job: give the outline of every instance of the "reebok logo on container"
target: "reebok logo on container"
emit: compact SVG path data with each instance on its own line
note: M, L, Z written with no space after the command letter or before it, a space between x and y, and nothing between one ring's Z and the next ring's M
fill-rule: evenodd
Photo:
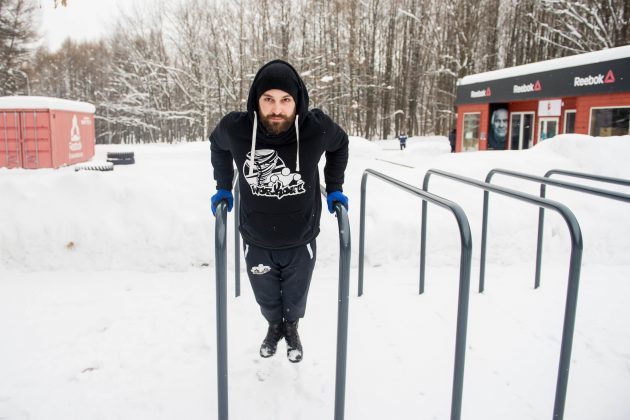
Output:
M476 98L487 97L491 96L491 91L490 87L489 87L484 90L471 91L470 93L470 97L472 98Z
M587 86L598 85L608 83L615 83L615 78L614 73L610 69L606 75L600 74L595 76L591 75L584 77L574 77L574 87L581 86Z
M527 93L536 91L540 91L542 88L541 84L539 80L538 80L534 83L525 84L519 85L513 85L513 93Z

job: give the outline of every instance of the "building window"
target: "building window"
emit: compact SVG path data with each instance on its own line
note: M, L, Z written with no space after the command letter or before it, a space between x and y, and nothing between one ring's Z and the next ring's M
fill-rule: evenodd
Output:
M617 136L630 134L630 107L618 107L616 108L591 108L590 125L590 135L603 137L610 136Z
M463 117L463 133L462 150L467 151L478 150L479 135L480 123L480 113L465 113Z
M567 110L566 112L565 110L564 125L564 129L563 133L567 134L571 133L575 133L575 126L576 110Z

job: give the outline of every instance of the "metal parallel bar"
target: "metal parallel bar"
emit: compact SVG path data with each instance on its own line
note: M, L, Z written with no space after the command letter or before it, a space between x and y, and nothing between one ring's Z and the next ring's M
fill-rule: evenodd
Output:
M234 188L234 236L235 246L234 250L235 290L235 297L239 297L241 292L240 271L240 235L239 231L240 219L240 190L237 172L235 174L233 182Z
M215 258L217 285L216 283L217 340L218 420L228 420L228 388L227 353L227 252L226 248L227 216L227 203L223 201L217 206L215 232ZM350 226L346 209L339 203L335 203L335 210L338 221L340 245L339 282L338 311L337 344L335 398L335 420L344 420L346 374L349 294L349 286L351 251ZM235 190L237 206L239 196L237 182ZM237 244L235 253L238 261L239 255ZM238 207L235 215L238 219ZM325 197L325 192L322 188L322 193ZM238 239L238 229L235 235ZM237 230L238 225L234 224Z
M368 175L374 176L405 191L420 197L423 201L423 210L426 206L427 201L442 207L451 211L456 219L459 227L461 245L460 268L455 354L453 384L451 406L451 420L460 420L461 414L465 360L465 354L469 298L472 251L472 238L468 220L463 210L458 204L415 187L373 170L367 168L363 174L361 186L361 204L359 270L359 297L363 290L364 243L365 239L365 210L366 184ZM424 289L424 255L421 249L421 259L420 294ZM426 219L423 218L422 238L421 247L426 249L425 245ZM427 213L423 211L423 216Z
M595 181L626 186L630 186L630 180L623 179L603 176L585 173L564 170L558 169L552 169L547 172L543 177L548 178L555 174L586 179Z
M488 213L489 201L489 191L484 191L483 205L482 226L481 238L480 261L482 262L480 265L480 275L478 292L481 293L484 291L485 285L485 267L487 236Z
M227 357L228 353L227 348L227 244L227 203L223 201L218 204L216 211L215 234L215 259L216 281L216 316L217 348L217 392L218 420L228 420L228 367Z
M358 296L363 296L364 263L365 239L364 240L365 224L366 193L366 188L367 176L364 172L362 179L361 185L360 208L360 220L359 243L359 256L358 279Z
M543 177L548 178L555 174L571 177L586 179L606 183L626 186L630 186L630 180L596 175L558 169L550 169ZM538 237L537 252L537 261L540 261L542 254L542 237L544 222L544 208L540 207L539 212ZM540 188L540 197L546 197L546 184L542 184ZM538 282L537 287L539 284L539 279Z
M334 420L344 420L347 359L347 347L348 325L350 271L351 253L351 242L350 225L347 211L343 205L338 202L334 204L335 213L338 221L340 253L339 268L338 311L337 334L336 374L335 385L335 403ZM323 196L328 197L324 187L320 185L320 190Z
M578 184L558 180L554 180L547 178L509 170L494 168L486 175L486 182L490 183L494 175L498 174L540 183L541 185L541 198L545 198L546 190L546 185L550 185L579 192L624 202L630 203L630 194L626 194ZM543 234L544 230L544 208L540 207L539 214L536 260L535 288L540 287L541 267ZM486 243L482 239L482 256L480 261L480 265L484 270L480 274L480 289L483 282L483 273L485 273L485 252ZM487 213L488 204L484 196L484 217L488 216ZM482 238L485 237L487 222L482 225ZM578 174L583 178L593 179L586 174ZM625 180L615 179L613 180L622 182ZM626 181L630 186L630 181ZM592 178L598 178L596 175Z
M488 192L493 192L543 207L557 211L564 219L570 232L571 238L571 251L568 283L559 364L553 415L554 420L563 420L565 406L575 321L583 245L581 232L579 224L573 213L564 205L558 202L550 200L502 187L486 183L470 178L431 168L425 175L423 183L423 189L428 191L428 185L431 175L437 175L483 189Z

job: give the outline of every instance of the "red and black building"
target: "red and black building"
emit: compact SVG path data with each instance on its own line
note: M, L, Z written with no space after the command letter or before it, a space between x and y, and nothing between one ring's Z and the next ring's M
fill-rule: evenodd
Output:
M620 47L473 75L458 80L456 101L457 111L457 130L456 151L489 150L515 150L526 149L557 134L577 133L600 137L626 135L630 134L630 46Z

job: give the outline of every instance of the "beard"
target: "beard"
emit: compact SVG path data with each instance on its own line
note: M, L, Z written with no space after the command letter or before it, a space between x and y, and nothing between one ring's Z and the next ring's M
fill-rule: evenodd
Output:
M287 131L291 126L295 118L295 113L289 116L281 114L270 114L261 116L261 122L264 127L269 134L274 135L278 135L283 133ZM274 118L282 118L282 120L276 121L271 120L272 116Z

